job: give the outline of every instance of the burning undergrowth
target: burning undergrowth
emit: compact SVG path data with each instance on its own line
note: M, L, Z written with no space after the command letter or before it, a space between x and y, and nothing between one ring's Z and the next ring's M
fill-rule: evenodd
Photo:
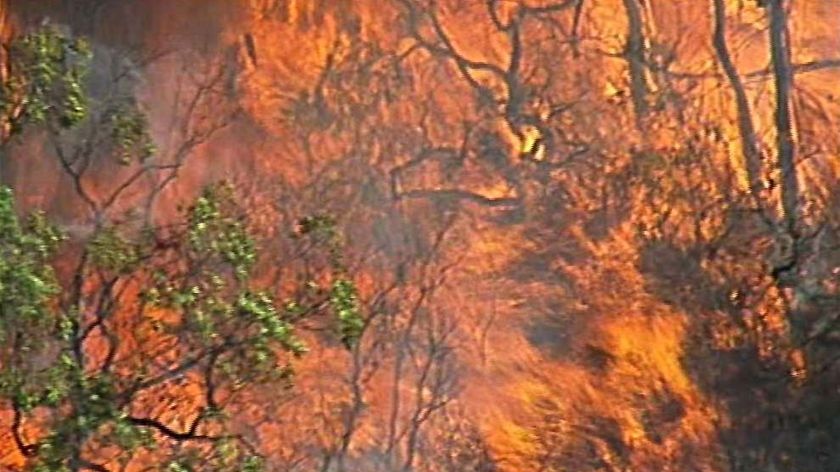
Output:
M733 43L772 26L763 6L712 2L730 29L704 5L676 9L664 2L361 2L287 1L175 2L153 7L136 2L91 2L86 18L50 2L34 7L10 2L22 31L42 14L90 38L95 59L91 85L98 108L90 122L55 142L41 130L4 149L4 180L16 189L25 208L43 207L79 245L104 221L168 224L211 182L228 178L263 255L254 267L254 277L289 314L309 352L295 363L294 384L281 390L251 390L234 407L233 429L258 447L270 470L681 470L720 471L773 464L784 469L827 467L826 426L818 418L834 376L830 341L836 278L831 186L833 143L825 131L836 115L835 100L824 97L831 64L817 57L837 40L821 29L801 26L826 12L790 6L797 91L793 100L801 174L800 218L790 225L785 199L791 183L776 167L772 135L781 135L771 69L746 56L734 58L747 85L716 72L728 49L707 47L717 30ZM185 385L163 385L156 420L189 424L182 406L201 400ZM339 327L322 315L331 304L364 320ZM128 146L127 162L113 161L105 141ZM760 175L755 175L749 139L761 141ZM769 51L772 40L745 39L746 48ZM118 330L143 333L126 312ZM154 171L122 189L135 170ZM138 18L131 29L113 27L128 16ZM89 350L99 352L108 343L93 338Z

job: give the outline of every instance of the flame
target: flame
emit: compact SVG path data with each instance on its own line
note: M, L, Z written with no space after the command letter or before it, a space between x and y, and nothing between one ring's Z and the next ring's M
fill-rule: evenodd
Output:
M166 198L179 202L215 177L235 175L258 212L255 224L279 240L288 215L326 208L341 214L364 295L373 298L408 257L425 255L459 194L471 196L433 261L404 276L446 279L424 313L431 329L451 323L460 369L458 404L476 426L500 471L537 470L550 455L558 470L574 470L575 461L593 460L612 470L726 470L721 433L734 421L694 367L700 316L716 320L708 343L725 353L741 340L721 309L696 302L694 291L731 283L724 273L733 267L751 275L763 272L752 264L703 262L691 267L706 278L678 280L697 246L713 240L730 221L718 204L697 224L698 203L719 203L734 186L741 195L748 187L732 98L720 76L709 43L711 27L705 2L645 1L650 51L674 74L690 77L680 83L665 73L648 75L651 106L662 113L635 132L627 65L621 58L627 26L621 0L602 1L586 7L583 34L605 38L597 56L563 62L546 93L571 107L543 129L568 132L551 143L540 127L512 123L498 104L513 99L507 85L491 72L477 72L472 78L489 92L488 104L477 104L475 87L459 76L453 60L413 49L398 2L304 0L219 2L202 16L204 28L183 27L195 13L196 2L169 2L144 7L151 19L142 44L151 51L175 37L187 45L212 36L211 63L225 57L239 68L230 93L246 117L198 148ZM292 463L301 449L334 451L354 407L347 373L354 363L347 352L307 333L313 352L299 363L296 394L278 399L265 392L255 395L287 420L281 423L263 422L258 429L265 450ZM381 445L391 422L410 423L411 401L431 395L427 385L396 384L393 366L403 354L390 337L383 365L366 380L358 427L349 450L360 457ZM829 195L828 182L836 173L837 138L826 134L840 112L840 100L821 98L832 94L838 72L828 69L796 78L808 97L801 108L826 118L821 124L801 123L799 139L821 140L804 172L816 194ZM440 21L454 48L471 60L505 68L512 48L484 12L484 2L440 2ZM742 74L752 74L749 91L760 136L772 135L773 104L760 77L766 65L766 41L756 37L767 21L758 8L737 9L737 64ZM827 19L840 13L840 6L814 1L798 9L793 30L797 62L815 61L840 43ZM148 100L158 138L167 139L170 98L175 97L178 59L151 68L140 91ZM762 355L776 355L786 329L778 305L781 295L770 290L745 317L751 330L762 333ZM46 202L73 220L72 210L57 203L68 190L65 180L56 180L55 189L23 190L30 207ZM597 143L578 175L551 160L559 153L573 155L581 135ZM404 329L421 288L396 285L401 298L395 301L394 329ZM397 168L401 192L450 196L431 202L388 194ZM500 2L500 21L509 21L524 4L534 9L551 2ZM528 180L551 179L561 188L548 198ZM270 248L293 265L293 244L282 240ZM501 157L478 151L481 136L487 137ZM195 392L172 389L168 394L189 404ZM264 276L282 279L294 269L271 267ZM444 148L422 162L415 162L421 148ZM118 7L105 13L115 24L126 16ZM538 60L525 55L535 77L542 73ZM18 468L23 458L13 454L0 462ZM533 103L532 114L548 121L549 114ZM35 166L20 172L20 182L39 172ZM242 417L263 420L253 406ZM93 182L107 188L107 170ZM804 364L802 352L793 352L796 367ZM715 169L729 169L728 177L716 178ZM282 181L283 194L266 189ZM662 263L678 269L657 274ZM101 33L115 42L119 32ZM741 1L726 2L734 13ZM235 10L232 20L216 16Z

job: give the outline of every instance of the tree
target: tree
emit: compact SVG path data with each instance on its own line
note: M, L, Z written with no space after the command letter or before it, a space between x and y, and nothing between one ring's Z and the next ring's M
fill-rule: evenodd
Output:
M55 156L74 183L80 206L89 210L89 232L83 236L66 234L39 212L21 222L11 188L0 188L0 331L4 347L0 359L0 396L11 412L11 435L27 469L38 471L105 471L134 464L160 463L169 471L206 470L258 471L263 462L258 446L234 428L236 413L256 385L274 384L286 389L292 385L292 361L307 350L292 330L300 314L294 303L279 308L269 287L252 278L260 255L245 212L236 202L236 189L227 183L210 186L173 221L158 223L126 208L126 190L146 175L164 172L152 187L150 202L174 176L191 148L226 122L216 119L198 131L185 123L185 144L176 150L173 163L158 163L144 116L134 101L121 99L118 107L104 101L91 109L83 87L84 62L75 62L73 54L88 56L80 41L70 39L48 26L16 40L10 50L10 72L3 88L4 145L26 125L40 125L55 143ZM340 338L349 347L354 344L362 324L353 279L339 269L326 307L336 316ZM130 168L124 181L117 179L113 190L99 195L85 186L85 174L97 152L114 157L118 165ZM213 74L207 85L198 87L186 118L190 118L223 74ZM87 139L73 139L78 127L88 129ZM301 223L313 231L313 218ZM328 248L337 260L337 248Z
M28 125L42 125L55 129L72 127L80 123L87 115L88 109L82 84L91 56L89 46L84 40L65 37L54 28L48 27L36 33L25 36L13 42L10 46L4 66L3 81L0 93L0 182L4 181L3 166L6 159L7 144Z
M837 142L828 131L838 112L833 91L805 75L838 66L835 58L799 61L820 54L802 39L821 27L807 18L834 15L828 1L797 9L792 2L513 0L270 1L210 3L236 6L235 24L190 14L168 16L207 1L135 2L77 0L96 9L44 1L33 8L92 31L95 85L77 124L62 121L68 67L84 62L59 32L44 56L54 72L41 81L20 52L9 65L11 108L2 156L21 208L30 205L29 187L14 179L38 174L19 164L49 162L62 177L47 218L15 219L8 232L9 307L44 314L8 327L34 355L18 355L26 396L42 406L8 413L21 452L34 454L59 424L91 401L73 399L93 391L76 377L129 396L140 365L168 380L134 393L129 412L119 408L89 435L68 430L61 445L83 442L76 465L109 468L132 453L136 464L161 460L173 469L246 467L246 457L264 455L267 469L292 471L597 470L835 470L836 407L825 392L837 390L839 278L837 187L831 175ZM142 101L143 86L110 76L97 59L126 43L170 46L197 32L218 38L205 55L196 47L151 74L141 71L139 54L116 64L118 75L141 76L157 97ZM242 295L271 309L312 348L302 360L283 338L256 343L261 324L207 315L214 305L239 314ZM222 168L243 173L233 186L212 187L174 218L164 197ZM69 355L68 394L56 405L40 403L63 345ZM96 22L138 14L166 17L139 35L99 31ZM23 106L31 90L48 92L45 120L29 120ZM208 214L222 218L205 253L191 236ZM82 341L82 370L69 341L57 340L51 328L65 321ZM211 361L224 339L247 339L248 352L234 349ZM140 445L104 447L121 427ZM298 389L250 388L264 381L290 386L292 362ZM183 165L218 149L218 159L199 168ZM277 356L277 371L256 369L265 356ZM207 391L226 414L216 418ZM229 257L253 261L238 269ZM161 32L181 27L175 38Z

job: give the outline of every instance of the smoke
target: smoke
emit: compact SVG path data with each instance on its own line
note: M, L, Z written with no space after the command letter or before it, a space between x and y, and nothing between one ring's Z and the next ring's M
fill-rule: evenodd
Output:
M511 21L518 6L506 1L494 19L480 2L442 1L438 20L407 14L404 2L301 0L57 1L10 3L20 29L46 17L92 39L97 58L90 81L97 102L120 101L136 95L158 145L158 160L184 164L151 206L156 219L166 221L205 184L222 179L233 180L262 233L270 259L260 276L282 288L318 281L318 261L311 248L287 236L300 216L333 214L344 236L348 262L377 321L376 342L363 345L364 362L327 343L320 325L305 334L316 348L300 365L299 388L293 399L259 398L266 411L242 413L263 419L281 411L289 421L268 425L260 438L282 467L314 470L320 457L332 460L325 470L364 470L389 470L408 459L414 406L423 412L434 392L462 416L452 420L478 438L457 446L494 459L499 470L724 470L720 436L729 419L705 381L710 357L734 352L726 318L737 319L738 289L761 261L719 262L741 247L758 247L760 238L726 212L724 201L737 194L740 163L731 151L736 134L731 100L711 69L705 5L647 1L651 57L658 67L645 77L657 115L643 134L635 132L621 41L626 25L615 14L622 2L604 2L586 9L582 36L599 44L582 59L562 37L566 18L526 23L520 71L513 71L513 29L500 33L493 21ZM14 151L12 174L25 206L47 208L71 237L84 241L94 228L44 143L34 139ZM803 123L802 132L815 156L806 173L813 182L826 182L837 140L823 131L840 107L825 77L803 80L800 109L826 120ZM451 423L417 431L417 470L432 470ZM821 26L810 36L795 37L804 59L837 46L837 35ZM765 66L762 41L747 41L738 65L758 83ZM101 196L125 170L103 159L89 177L91 191ZM440 360L441 393L418 380L426 359ZM773 112L761 86L756 85L756 108L763 134ZM805 23L838 12L828 4L804 8L797 21ZM746 236L721 249L714 237L735 222ZM144 187L138 187L121 210L144 201ZM762 21L748 18L738 35L748 36ZM696 340L709 335L711 348Z

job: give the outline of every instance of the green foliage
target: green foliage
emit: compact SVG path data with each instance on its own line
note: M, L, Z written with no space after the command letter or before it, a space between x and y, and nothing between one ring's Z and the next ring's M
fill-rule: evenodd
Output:
M125 450L130 450L151 445L152 438L149 432L136 427L128 422L125 414L121 412L115 380L107 375L90 376L85 374L77 363L74 368L67 370L67 381L69 386L65 402L74 406L72 413L54 423L53 428L39 444L34 469L46 471L69 470L67 461L77 453L77 442L81 439L96 436L98 440L119 446Z
M116 403L108 395L108 385L101 382L92 382L85 377L79 365L62 345L67 321L56 308L54 299L60 290L48 261L63 237L40 214L30 218L28 225L22 225L16 215L11 191L4 187L0 192L0 298L0 328L2 335L12 343L12 350L4 354L0 370L0 396L10 400L24 415L39 407L59 407L71 394L82 395L86 400L85 414L75 415L72 421L61 422L44 440L39 452L36 470L64 470L57 458L66 454L66 435L94 426L112 414L111 409ZM31 358L42 357L44 365L33 365Z
M258 350L257 354L259 362L264 362L270 355L270 341L278 342L288 351L299 357L306 352L306 347L299 339L292 335L292 326L281 317L267 293L250 293L246 292L240 295L236 303L236 307L240 315L254 319L259 326L258 335L253 344Z
M7 344L13 336L17 343L16 349L26 352L34 348L28 337L14 336L17 332L39 332L49 329L55 320L49 303L59 291L52 268L48 263L49 259L62 239L60 233L47 223L43 215L35 214L26 225L21 224L15 212L12 191L5 187L0 187L0 340Z
M298 224L300 234L304 234L315 235L323 238L330 243L335 243L339 242L339 233L336 227L336 221L331 215L321 214L302 217Z
M93 237L88 246L88 249L94 264L99 268L119 273L126 273L135 268L139 260L138 247L119 235L116 228L109 227L102 229Z
M339 278L333 282L330 295L330 303L337 317L339 325L339 329L342 342L349 348L353 346L361 335L364 327L364 321L360 313L357 291L355 284L351 281L343 278Z
M361 336L365 325L358 302L358 290L355 283L347 274L343 259L343 241L332 216L322 214L303 218L299 221L297 235L302 236L309 236L313 238L319 243L326 246L329 254L329 261L333 274L333 280L329 294L329 300L330 306L337 320L339 334L342 342L348 349L352 348ZM294 313L301 311L300 305L294 302L289 302L286 307L287 311Z
M229 417L214 396L217 388L231 394L260 382L280 381L284 387L291 385L293 358L304 354L307 348L295 334L293 324L305 309L290 303L278 310L271 293L260 287L252 275L259 251L230 185L216 185L208 188L184 213L184 220L159 228L138 229L110 221L98 221L77 258L76 252L58 253L63 236L42 214L33 214L24 224L17 215L11 190L0 187L0 399L15 408L23 424L37 419L39 433L27 447L31 457L28 470L50 472L74 470L73 459L105 447L122 463L137 449L156 450L167 471L220 470L255 472L263 468L262 460L227 432ZM15 40L10 49L11 71L0 92L4 128L14 135L26 124L68 128L82 122L88 113L82 82L91 56L85 41L66 38L50 27ZM302 230L328 246L334 279L328 302L336 316L342 341L350 348L361 335L363 323L358 304L358 290L343 266L341 237L330 217L315 217L302 222ZM182 413L201 422L201 431L172 433L142 415L154 388L164 389L176 377L204 390L201 405L191 405ZM105 115L107 130L123 164L149 159L154 151L145 116L133 102ZM51 264L54 257L74 271L62 286L57 279ZM202 446L191 450L181 435L219 433L199 442ZM154 327L150 335L124 331L127 327ZM154 318L160 311L168 315L163 319ZM156 346L147 351L144 340Z
M189 213L189 243L192 250L199 257L210 257L218 259L233 267L237 278L246 279L256 259L255 245L253 240L247 233L242 221L231 214L230 210L233 205L232 188L228 185L219 185L208 188L196 202Z
M13 41L10 46L9 75L0 88L0 108L3 118L10 127L11 134L19 132L25 124L45 124L49 121L63 128L69 128L83 121L88 113L88 105L83 83L88 70L91 57L90 47L85 40L68 38L52 27L47 26Z
M192 472L194 469L190 464L184 461L173 461L168 464L166 468L166 472Z
M145 293L146 299L157 305L182 312L193 343L204 346L214 346L231 338L231 333L248 338L249 349L236 358L226 358L223 363L224 372L234 383L258 371L270 378L288 378L288 370L279 367L284 351L298 357L307 351L302 341L294 335L292 326L285 312L278 310L269 293L252 288L251 273L257 257L256 245L236 207L230 186L223 184L207 188L188 211L184 247L188 261L202 261L198 264L185 266L181 274L159 273L153 285ZM180 329L184 326L173 326L169 329Z
M141 281L144 304L180 312L181 317L167 326L168 332L178 335L180 352L185 356L213 352L217 357L215 382L228 381L231 388L238 389L261 378L289 380L290 370L282 354L301 355L306 351L284 311L278 310L268 292L252 288L251 273L258 251L243 219L238 216L229 186L209 188L186 213L182 231L174 232L167 248L156 247L153 237L140 236L136 242L113 227L103 226L91 238L87 246L89 267L78 273L84 276L94 270L117 281L121 278ZM69 461L84 444L108 444L124 451L153 447L161 439L151 434L152 430L130 421L131 406L125 400L139 394L123 376L89 365L88 356L79 354L86 319L81 311L92 309L74 305L64 309L56 303L61 291L49 263L63 237L38 214L22 225L16 213L10 189L0 190L0 334L14 339L16 348L7 351L0 369L0 397L11 401L26 418L37 414L38 409L52 409L31 464L35 471L69 471ZM175 460L167 470L204 470L210 463L213 470L260 471L261 461L228 439L220 439L209 457L201 456L201 461ZM205 412L206 422L223 425L228 416L211 408ZM35 367L29 360L34 350L40 348L41 365ZM106 307L94 315L108 318L114 310ZM351 297L344 286L336 297ZM108 298L107 304L120 304L120 299Z
M247 456L243 462L242 472L258 472L264 469L264 465L262 459L256 456Z
M213 397L215 387L232 393L257 382L280 380L287 387L291 378L291 359L307 351L295 334L288 312L277 309L270 293L257 287L251 276L259 253L229 185L209 187L186 212L183 220L161 228L138 229L107 221L99 222L77 261L75 252L57 253L64 236L39 213L22 222L17 214L11 189L0 189L0 402L14 406L23 425L37 419L39 433L26 448L31 456L27 470L50 472L76 470L72 459L106 446L123 463L135 449L156 449L170 470L223 470L256 472L263 462L226 431L229 416ZM82 82L91 56L85 41L66 38L49 26L16 40L9 46L10 73L0 88L0 124L6 132L4 139L30 125L46 125L57 131L80 123L89 114ZM137 414L135 399L147 404L150 388L166 387L173 361L205 391L204 404L185 407L184 417L198 414L202 431L217 431L219 436L197 442L203 446L194 450L177 445L180 436L164 434L154 425L130 415ZM132 100L107 114L106 129L124 164L149 159L154 152L146 118ZM147 339L125 331L124 322L138 326L159 325L163 328L155 342L173 338L172 349L165 354L123 341ZM53 257L74 270L64 287L57 279L51 264ZM174 316L165 321L152 319L149 312L159 307ZM103 354L103 342L113 351ZM153 369L158 377L149 381Z
M320 214L303 217L298 223L298 229L297 234L301 236L308 236L314 239L318 243L326 247L329 252L330 262L335 271L344 272L343 255L343 243L341 235L336 226L336 220L330 215Z
M134 158L142 162L152 157L156 151L156 147L150 135L148 121L146 116L134 102L118 106L110 115L111 135L116 147L119 162L124 165L130 164Z

